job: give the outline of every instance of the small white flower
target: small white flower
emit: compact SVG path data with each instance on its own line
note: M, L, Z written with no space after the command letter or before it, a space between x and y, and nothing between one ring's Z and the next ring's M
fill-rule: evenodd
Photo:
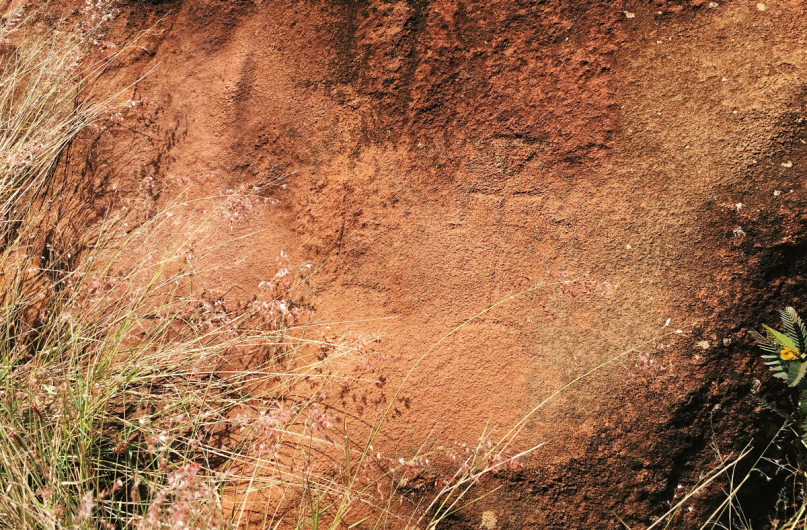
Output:
M89 520L92 514L92 510L95 505L93 501L93 492L89 491L82 496L80 508L77 517L79 521L84 521Z

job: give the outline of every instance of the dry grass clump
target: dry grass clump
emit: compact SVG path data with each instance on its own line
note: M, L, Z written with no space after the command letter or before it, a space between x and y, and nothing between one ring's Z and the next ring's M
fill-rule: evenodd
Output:
M37 201L50 183L54 167L65 148L78 133L112 108L110 100L98 100L91 97L89 89L122 51L102 39L106 25L114 15L107 2L87 5L74 21L59 20L55 26L44 32L35 32L33 27L42 14L43 6L33 11L21 2L0 2L0 8L9 18L0 31L0 202L6 223L3 227L6 238L14 236L9 231L20 228L21 215L35 215L31 209L48 206ZM17 219L8 217L13 212Z
M0 525L11 528L164 528L221 528L229 526L235 511L223 508L222 495L245 480L240 474L262 459L272 463L272 470L253 484L294 487L302 481L295 467L277 460L282 447L297 448L307 431L328 423L326 412L314 405L318 389L329 380L319 353L323 346L295 329L308 312L288 296L229 310L194 287L203 282L205 272L194 268L187 249L205 250L206 238L200 227L189 228L185 221L177 223L179 206L156 216L128 233L119 231L120 221L108 221L78 244L61 249L70 260L55 259L44 267L18 268L17 263L36 262L37 254L17 243L1 262L7 298L0 310L0 460L4 474L0 478ZM351 345L327 345L330 360L338 359Z
M63 151L81 131L115 109L111 102L92 98L92 85L118 52L99 37L113 12L101 2L88 5L75 21L60 23L42 35L27 30L37 17L17 10L0 32L0 277L2 288L0 316L0 528L221 528L229 519L221 504L223 478L249 447L244 436L235 437L231 411L246 407L295 412L273 427L281 432L306 415L291 389L310 374L322 375L317 361L300 355L305 340L287 332L297 317L284 305L282 318L272 314L271 322L250 307L228 312L194 292L186 262L187 232L180 232L159 215L123 237L112 220L99 228L68 233L64 228L76 211L68 211L53 177ZM247 351L253 364L248 371L238 369L232 360Z
M199 275L182 268L184 247L177 233L164 239L166 223L176 217L159 216L129 235L111 254L103 251L109 240L103 232L96 246L85 252L78 268L56 272L61 279L44 287L49 291L44 298L25 291L18 305L4 307L0 401L0 460L3 464L5 496L0 499L0 520L15 528L91 526L154 528L222 528L228 523L220 499L227 485L242 482L239 472L252 465L257 457L275 463L271 477L276 485L295 483L297 471L276 461L281 446L305 431L305 426L323 422L323 413L310 404L317 392L303 383L314 375L327 380L322 361L310 355L312 342L289 332L298 320L290 314L281 325L249 307L228 311L190 290L190 280ZM132 260L126 253L134 241L147 258ZM40 303L33 323L28 316L32 304ZM249 357L249 369L240 368L238 360ZM259 411L251 421L243 411Z

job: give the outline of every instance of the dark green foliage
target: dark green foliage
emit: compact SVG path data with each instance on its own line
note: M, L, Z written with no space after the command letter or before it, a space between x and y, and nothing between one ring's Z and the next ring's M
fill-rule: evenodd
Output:
M797 388L799 392L800 403L799 408L799 418L796 424L798 433L803 443L807 446L807 384L807 352L807 328L796 312L791 306L780 312L784 334L764 325L765 336L753 330L749 333L757 341L757 345L765 352L762 356L766 364L776 377L786 382L788 386Z

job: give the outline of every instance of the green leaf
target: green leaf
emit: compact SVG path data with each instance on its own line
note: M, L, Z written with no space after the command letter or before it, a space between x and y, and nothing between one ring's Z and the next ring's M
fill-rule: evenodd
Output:
M788 337L764 324L763 323L763 327L774 340L781 345L794 351L798 351L798 348L794 342Z
M789 379L789 376L786 374L782 372L778 372L774 374L774 378L775 377L782 379L787 380Z
M765 343L763 344L758 344L757 346L764 351L777 354L778 355L780 348L778 344L774 343Z
M791 383L796 378L801 367L801 362L789 362L786 366L786 371L788 378L788 383Z
M788 307L787 310L792 316L797 327L801 335L801 345L803 349L801 351L807 350L807 327L792 307Z
M755 340L757 344L762 350L767 351L773 353L778 353L779 348L776 344L771 342L768 338L763 336L754 330L750 330L749 333L750 337Z
M795 376L788 386L792 387L796 386L802 379L807 371L807 363L805 362L798 363L798 370ZM807 406L807 400L805 400L805 406Z
M760 334L756 331L755 330L751 330L748 332L751 337L759 342L767 342L767 339Z
M781 357L778 355L762 355L760 356L764 359L778 359Z
M788 309L792 310L792 308L788 308L784 310L780 310L780 316L785 334L793 343L798 350L800 346L800 342L798 334L796 330L796 325L795 318L797 318L794 311L788 311Z

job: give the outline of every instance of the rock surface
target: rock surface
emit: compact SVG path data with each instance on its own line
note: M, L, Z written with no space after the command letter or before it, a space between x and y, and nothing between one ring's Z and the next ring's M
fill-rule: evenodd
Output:
M404 387L400 403L384 430L383 446L403 454L428 440L471 443L493 425L501 434L565 384L624 351L630 352L568 388L533 413L519 439L520 448L546 443L525 462L525 471L488 482L505 486L448 522L451 528L518 528L606 528L645 528L725 454L767 441L776 418L759 409L751 388L756 377L771 400L785 391L765 371L745 333L788 304L804 311L806 126L805 87L807 6L799 0L768 2L762 11L754 1L573 1L346 0L281 2L261 1L181 0L123 5L114 29L122 39L153 27L113 81L121 88L148 73L125 97L149 101L98 137L82 170L101 198L137 193L145 181L160 183L169 197L180 178L199 196L282 178L263 207L233 220L231 237L242 236L235 253L213 259L226 303L249 303L262 280L272 279L281 250L316 269L309 282L318 319L331 322L332 334L380 335L375 354L355 366L356 375L373 381L345 386L333 404L361 433L421 355L453 328L495 303L537 283L570 282L518 297L488 312L440 344L419 364ZM776 489L756 474L741 500L756 529L775 516ZM676 521L675 528L698 528L723 498L718 486L704 491Z

